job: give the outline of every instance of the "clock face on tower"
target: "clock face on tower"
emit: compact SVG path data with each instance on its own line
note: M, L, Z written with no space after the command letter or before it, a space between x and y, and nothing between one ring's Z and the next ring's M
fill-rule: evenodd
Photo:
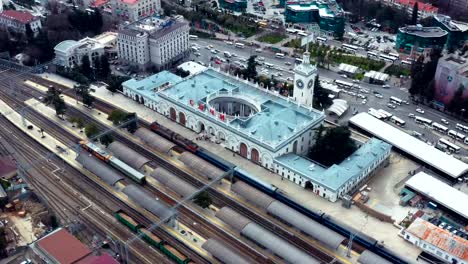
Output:
M304 87L304 84L302 80L300 79L299 78L296 82L297 87L301 89Z
M308 89L312 88L313 84L313 80L309 80L307 87L308 85Z

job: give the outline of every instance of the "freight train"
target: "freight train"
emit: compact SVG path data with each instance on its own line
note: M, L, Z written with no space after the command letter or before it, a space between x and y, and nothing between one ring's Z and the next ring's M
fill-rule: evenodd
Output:
M175 143L179 146L193 153L195 153L198 151L199 147L198 145L190 140L185 138L169 129L161 125L157 122L153 122L150 126L150 129L154 132Z
M147 229L121 210L120 210L114 213L114 215L118 221L122 223L134 232L141 235L142 239L149 244L160 251L171 259L180 264L195 264L191 259L180 252L170 245L165 241L160 238Z
M82 148L86 150L99 159L107 163L111 166L130 178L135 181L141 184L145 183L145 175L134 169L119 159L113 156L109 153L103 150L94 144L90 142L86 141L80 141L79 143Z

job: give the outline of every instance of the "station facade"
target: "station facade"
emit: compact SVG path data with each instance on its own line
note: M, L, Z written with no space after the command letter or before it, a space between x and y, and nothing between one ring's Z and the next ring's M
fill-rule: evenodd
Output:
M164 71L140 81L132 80L123 83L123 90L124 94L185 127L203 135L246 158L274 172L274 158L289 153L304 155L314 143L314 129L321 125L325 117L323 113L301 103L309 100L285 97L274 91L269 91L260 86L221 72L212 68L208 68L198 73L187 77L183 79L169 72ZM299 76L302 82L307 81L310 76ZM310 96L310 92L303 95Z

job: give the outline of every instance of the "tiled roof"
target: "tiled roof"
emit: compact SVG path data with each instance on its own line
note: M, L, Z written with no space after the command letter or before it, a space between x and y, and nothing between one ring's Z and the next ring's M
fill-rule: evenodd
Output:
M26 24L34 20L38 19L38 17L34 16L30 13L25 11L7 10L4 11L0 13L0 17L4 17L10 19L15 20L23 24Z
M77 239L69 233L64 229L60 229L52 233L41 239L37 242L38 246L50 257L51 257L57 262L63 264L69 264L74 263L82 259L91 254L90 249L83 244Z
M424 241L437 247L452 255L457 257L463 260L468 260L468 242L467 240L455 235L444 229L438 227L418 217L406 230L406 232L410 233Z
M417 1L418 5L418 10L419 10L426 12L438 13L438 8L430 4L418 1L412 0L396 0L395 2L399 3L399 4L413 8L413 7Z

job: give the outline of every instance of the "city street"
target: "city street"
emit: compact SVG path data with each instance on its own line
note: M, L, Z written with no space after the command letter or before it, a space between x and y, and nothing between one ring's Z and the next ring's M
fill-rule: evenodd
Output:
M407 88L397 87L389 83L390 88L386 89L380 85L376 85L360 82L359 87L365 89L370 93L362 95L367 96L367 101L364 105L362 99L342 92L339 97L348 101L350 108L342 117L337 120L335 116L327 116L327 119L343 124L347 124L348 119L352 117L354 112L367 112L369 108L382 109L404 120L407 124L403 129L408 133L415 131L423 135L423 139L435 144L441 136L447 139L453 140L446 135L442 135L425 126L416 124L413 119L408 116L411 113L417 116L427 118L442 125L441 119L446 119L449 123L446 127L455 130L456 123L460 123L459 119L422 105L414 105L410 100ZM268 70L268 77L273 74L280 73L279 79L292 82L294 75L293 71L295 59L290 57L279 59L275 57L275 53L265 50L257 52L255 47L247 46L243 48L237 48L233 45L229 45L222 41L203 39L190 42L198 44L200 56L195 56L193 51L189 59L209 65L211 63L214 67L216 64L209 58L217 56L224 59L228 59L223 54L225 51L238 56L230 58L230 63L240 62L245 65L247 63L240 60L246 60L252 55L256 55L264 58L264 63L272 64L276 67ZM340 80L350 82L350 78L343 78L340 74L320 67L318 70L321 80L333 82L335 80ZM387 105L391 96L410 102L408 105L404 104L398 106L394 109L389 108ZM465 144L459 141L455 143L463 149L460 154L464 155L467 153ZM220 51L216 54L212 54L210 50L205 47L212 45L214 49ZM422 114L416 112L417 107L422 109L426 112ZM259 73L266 67L263 65L256 68ZM374 95L374 92L381 94L384 98L379 98ZM222 67L228 62L224 62L219 66ZM285 65L287 61L292 65Z

